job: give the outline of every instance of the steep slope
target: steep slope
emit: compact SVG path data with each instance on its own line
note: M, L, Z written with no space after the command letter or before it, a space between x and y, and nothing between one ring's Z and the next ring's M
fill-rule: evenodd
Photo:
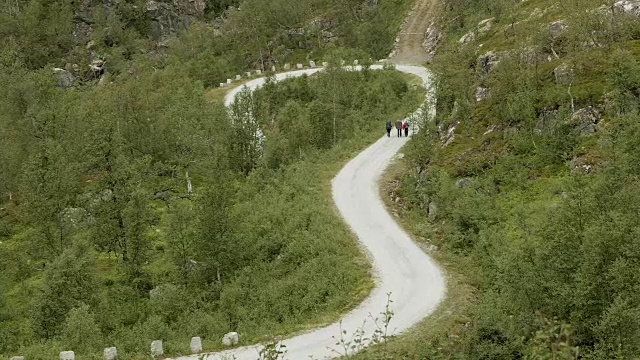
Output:
M350 336L354 331L363 331L366 337L373 334L377 326L371 317L377 318L388 303L388 296L392 299L391 309L394 313L390 328L395 335L409 328L433 311L444 295L445 289L444 279L437 265L410 239L385 210L377 188L377 181L384 170L407 140L402 138L389 138L385 136L364 151L346 165L333 181L333 196L338 210L357 235L362 246L369 254L373 264L376 287L370 296L359 306L338 322L326 327L283 341L287 348L287 357L293 359L303 359L311 356L316 359L332 358L344 354L344 350L335 345L343 330ZM222 359L232 356L240 360L255 359L258 347L245 347L227 352L207 355L207 360ZM427 86L429 81L429 72L422 67L398 66L397 70L420 76ZM277 75L277 80L314 73L320 69L310 69ZM251 81L246 86L254 89L264 84L264 78ZM229 106L238 92L239 87L227 95L225 102ZM184 360L200 358L195 355L177 358ZM382 69L380 65L372 69Z
M403 24L397 38L396 47L390 57L393 62L399 64L422 64L431 60L433 54L424 47L425 41L429 42L428 38L434 36L438 37L431 32L438 32L432 28L439 3L438 0L416 0L412 10Z

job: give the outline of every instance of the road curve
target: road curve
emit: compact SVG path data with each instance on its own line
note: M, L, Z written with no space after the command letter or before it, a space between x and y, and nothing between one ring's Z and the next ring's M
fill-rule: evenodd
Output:
M368 254L372 262L375 287L367 299L338 322L282 341L287 347L286 359L323 359L339 357L343 350L335 344L341 329L347 331L348 336L361 327L369 337L376 329L369 315L376 317L384 310L387 303L387 293L391 294L393 317L389 326L394 335L406 330L434 311L445 294L445 282L442 273L433 260L420 249L389 215L379 195L378 180L385 169L408 139L393 136L388 139L385 135L349 162L332 181L333 199L340 213L356 235L362 247ZM254 360L258 358L259 344L206 355L194 355L176 358L182 360L206 359L211 360L235 359L242 360ZM253 90L264 84L265 78L258 78L230 91L225 98L225 105L232 104L236 94L246 86ZM400 71L420 76L427 86L430 74L425 68L417 66L399 66L395 68ZM277 80L314 73L323 69L304 69L275 75ZM379 69L383 66L372 66L372 69Z

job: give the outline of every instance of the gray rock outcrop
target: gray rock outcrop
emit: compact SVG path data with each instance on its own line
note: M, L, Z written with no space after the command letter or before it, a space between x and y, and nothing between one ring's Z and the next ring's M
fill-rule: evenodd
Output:
M555 80L556 84L566 85L570 84L573 80L573 70L568 64L564 63L554 69L553 74L554 72Z
M490 89L483 87L477 87L475 95L477 103L478 102L484 100L490 97Z
M618 1L614 4L616 8L628 14L638 17L640 17L640 0L620 0L622 1Z
M501 61L498 55L493 51L489 51L483 55L478 58L478 66L481 72L485 74L490 74Z
M598 110L590 106L585 108L580 109L573 113L571 117L571 123L575 125L576 130L578 130L581 135L587 135L595 133L597 129L597 125L600 120L600 114Z
M58 87L63 88L68 88L73 87L76 81L76 79L74 75L69 71L64 69L59 68L55 68L54 67L53 72L56 78L57 84Z
M555 40L564 34L567 28L567 25L565 20L561 20L550 23L548 27L551 38Z

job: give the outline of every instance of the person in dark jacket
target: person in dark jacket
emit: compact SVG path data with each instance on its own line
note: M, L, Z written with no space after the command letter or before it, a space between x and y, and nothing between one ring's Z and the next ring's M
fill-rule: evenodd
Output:
M395 122L395 126L397 130L397 137L402 137L402 122L399 120Z
M409 125L408 120L405 120L403 124L403 126L405 137L408 137Z
M392 128L392 123L389 119L386 123L386 126L387 136L390 137L390 132Z

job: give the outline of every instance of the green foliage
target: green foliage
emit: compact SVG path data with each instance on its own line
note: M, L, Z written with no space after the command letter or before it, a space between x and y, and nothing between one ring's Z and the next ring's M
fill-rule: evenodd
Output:
M347 230L332 210L327 184L347 155L377 138L385 118L404 115L419 103L423 93L407 87L404 77L392 71L355 73L333 70L329 73L268 85L256 94L243 93L231 114L219 105L205 103L203 85L167 69L134 78L123 75L118 83L82 91L62 91L34 76L10 101L23 107L10 109L0 117L8 149L26 161L21 164L8 157L5 191L11 191L13 200L3 197L2 221L9 226L0 243L0 293L1 354L23 353L34 358L48 358L69 347L90 359L106 345L116 345L123 356L134 358L147 353L150 340L165 339L168 353L185 352L190 336L217 339L230 330L240 331L244 342L258 341L266 335L278 335L301 329L305 324L329 322L365 296L369 288L367 265Z
M81 354L87 354L99 352L102 342L102 335L100 330L97 325L95 317L90 310L88 305L84 304L79 307L70 310L64 322L61 335L61 341L67 348L72 349Z
M62 329L62 325L70 310L83 304L93 304L96 300L94 291L95 285L95 277L93 269L93 259L86 249L80 248L74 248L65 251L46 271L42 289L35 303L35 308L33 319L35 330L39 337L49 339L59 335Z
M435 59L437 110L434 126L426 127L407 151L407 169L398 190L404 212L425 238L442 250L444 259L464 275L476 291L461 323L432 338L413 337L413 344L401 340L392 348L396 358L471 359L630 359L638 356L639 302L636 289L640 269L637 256L638 209L640 199L632 189L638 184L637 150L638 104L638 67L634 24L620 11L591 11L602 4L595 1L557 3L543 0L515 4L510 1L451 1L447 10L447 39ZM463 34L476 30L477 20L495 17L491 31L476 33L476 40L464 46L457 41ZM581 127L580 108L597 110L593 133ZM481 69L478 56L492 49L501 61L489 70ZM572 79L565 83L556 80L553 70L563 63L572 68ZM548 29L549 23L562 18L568 26L561 36L552 39ZM488 99L475 101L474 92L479 86L491 89ZM379 348L361 358L375 358L383 352ZM546 9L547 15L533 16L534 8ZM455 125L455 138L446 135ZM481 42L483 51L475 54Z

